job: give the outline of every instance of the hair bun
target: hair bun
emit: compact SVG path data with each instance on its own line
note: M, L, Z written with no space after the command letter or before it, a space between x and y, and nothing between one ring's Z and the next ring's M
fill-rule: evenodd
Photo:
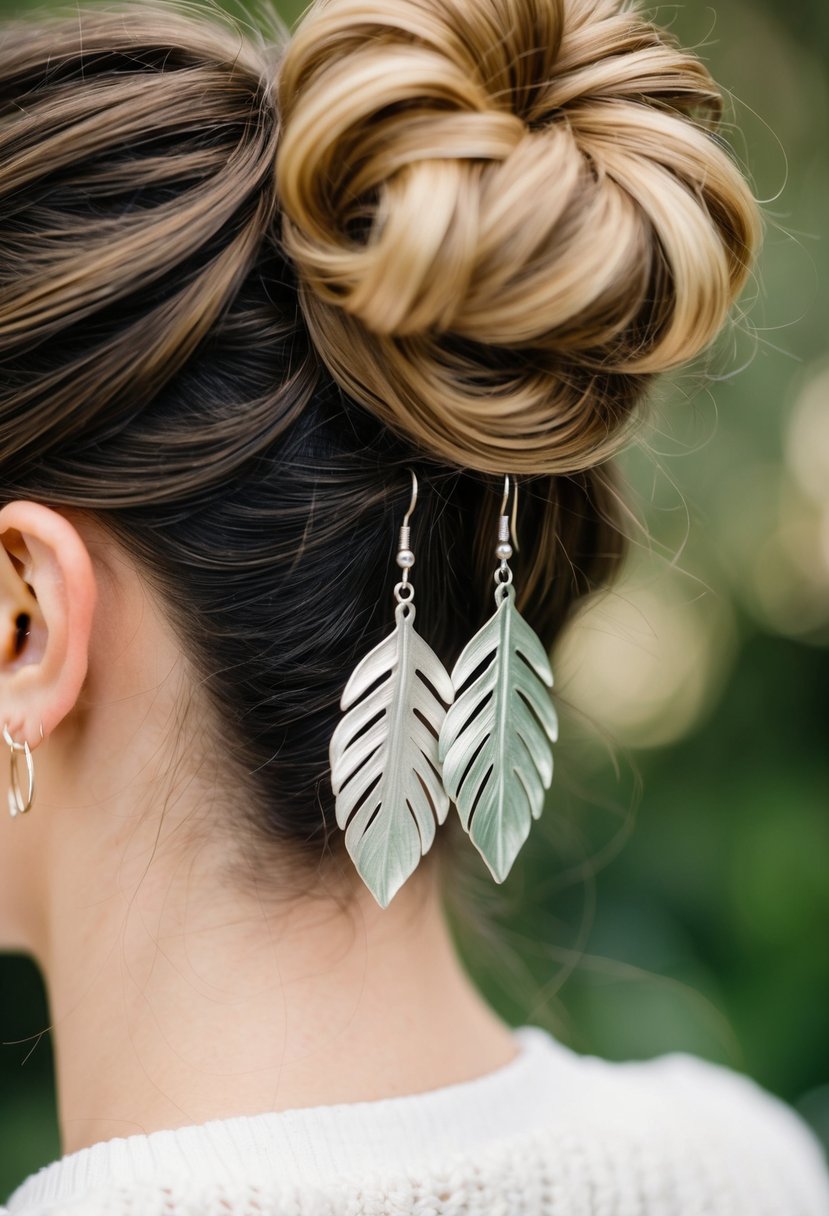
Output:
M619 444L617 434L648 377L689 361L715 337L743 283L760 233L755 202L742 176L714 136L722 101L706 68L669 35L618 0L321 0L306 15L279 65L278 102L282 125L277 165L284 243L299 272L303 307L319 353L344 389L437 457L490 472L573 472L602 461Z

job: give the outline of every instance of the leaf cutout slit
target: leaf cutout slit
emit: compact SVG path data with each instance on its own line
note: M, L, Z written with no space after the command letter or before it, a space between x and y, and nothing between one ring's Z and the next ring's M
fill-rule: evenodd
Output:
M468 672L460 686L456 688L456 698L466 693L471 685L482 676L491 665L493 661L494 653L491 651L484 655L475 667Z
M471 755L458 780L457 784L459 790L463 788L466 779L471 769L480 753L488 741L485 734Z
M421 854L422 856L424 839L419 818L417 814L408 799L406 802L406 807L414 823L420 840Z
M435 800L427 784L420 773L416 774L417 779L432 810L433 814L437 817L437 808L435 804Z
M366 729L361 729L348 744L347 754L353 767L351 771L342 782L341 788L345 789L351 781L362 773L383 744L382 733L382 716L374 718L372 724Z
M468 824L471 826L474 817L489 781L494 770L494 765L490 765L480 783L478 788L468 816Z
M469 729L478 717L484 713L492 700L493 694L491 689L474 707L467 718L463 722L461 730L465 731Z
M440 787L442 784L442 774L439 765L434 762L430 756L424 756L425 761L434 776L435 780ZM419 779L423 781L421 774L418 774ZM433 804L434 802L434 798L432 798Z
M373 778L371 782L361 794L352 807L348 814L348 822L350 822L354 815L358 813L367 800L371 798L373 792L376 788L380 778L378 776ZM347 790L354 777L350 777L347 783L346 781L341 788L344 793ZM357 774L362 770L357 770Z
M414 714L437 740L438 737L438 732L434 726L420 709L416 708Z
M355 742L366 734L379 722L383 715L384 710L379 710L375 715L366 721L365 725L361 726L352 736L352 742Z
M433 682L429 679L428 672L417 668L417 674L429 692L430 692L437 702L441 702L442 700L440 693Z
M388 672L378 676L362 693L359 701L363 701L373 696L379 690L390 682Z
M364 830L367 832L374 822L377 816L381 810L381 806L379 803L372 813L366 825Z

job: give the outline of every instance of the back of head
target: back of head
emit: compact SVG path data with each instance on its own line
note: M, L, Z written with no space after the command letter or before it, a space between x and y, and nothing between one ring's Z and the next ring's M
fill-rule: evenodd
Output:
M721 97L703 64L628 4L603 0L329 0L314 6L287 52L279 79L279 104L284 126L278 163L286 246L304 279L303 306L315 342L333 374L355 398L443 460L490 472L571 473L602 462L620 443L619 431L651 375L683 365L712 342L745 280L757 236L756 208L745 182L713 135L721 110Z
M619 0L317 0L290 40L277 25L254 36L213 14L154 0L6 22L0 49L0 476L5 500L23 496L91 513L125 547L160 595L200 685L209 723L199 744L244 786L251 829L317 861L335 821L326 764L342 686L356 659L387 629L394 526L408 502L410 466L423 485L417 521L420 620L434 647L449 663L487 612L492 525L505 471L523 476L520 553L514 562L523 612L549 645L581 596L610 579L623 551L610 455L623 442L650 378L699 354L718 333L747 275L759 230L752 195L716 134L721 99L704 66L664 32Z

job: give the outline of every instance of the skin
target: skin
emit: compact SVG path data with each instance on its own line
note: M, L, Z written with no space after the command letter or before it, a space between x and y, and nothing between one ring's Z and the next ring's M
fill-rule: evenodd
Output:
M328 877L278 900L262 877L239 882L227 859L243 838L226 769L199 750L200 696L161 604L124 550L87 514L17 500L0 509L0 715L16 741L29 740L37 773L34 806L13 820L0 805L0 948L33 956L46 982L56 1052L59 1116L64 1153L96 1142L237 1115L422 1092L482 1075L512 1061L517 1049L508 1029L475 989L457 957L443 911L434 868L423 865L383 912L351 873L352 901ZM30 620L28 635L21 639L20 613Z

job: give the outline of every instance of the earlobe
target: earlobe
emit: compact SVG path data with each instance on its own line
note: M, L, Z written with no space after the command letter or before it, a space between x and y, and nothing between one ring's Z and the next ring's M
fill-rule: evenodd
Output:
M78 530L60 513L39 503L17 500L0 509L0 718L17 742L27 741L33 750L41 741L41 725L46 738L75 705L87 673L91 628L96 598L96 579L90 554Z

